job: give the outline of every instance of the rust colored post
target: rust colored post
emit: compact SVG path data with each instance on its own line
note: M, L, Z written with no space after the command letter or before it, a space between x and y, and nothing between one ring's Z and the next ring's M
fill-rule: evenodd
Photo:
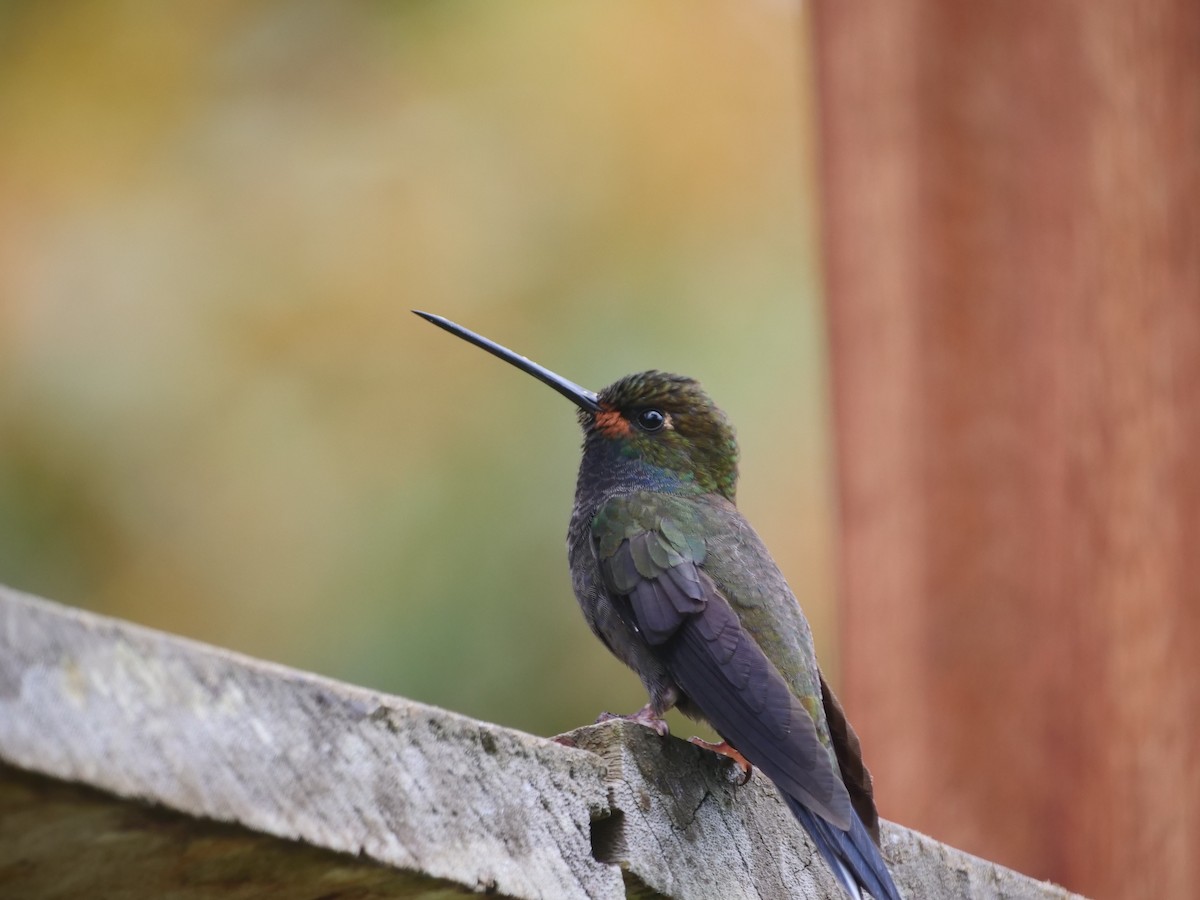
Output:
M974 852L1098 898L1192 897L1200 884L1200 3L1191 0L1073 3L819 3L814 6L828 305L839 473L843 696L876 777L882 814Z

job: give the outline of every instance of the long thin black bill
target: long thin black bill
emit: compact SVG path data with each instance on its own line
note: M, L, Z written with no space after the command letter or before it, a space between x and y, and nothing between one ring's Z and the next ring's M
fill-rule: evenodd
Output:
M600 411L597 395L495 342L465 328L443 317L420 311L412 310L416 315L507 362L541 381L566 397L582 409L591 412Z

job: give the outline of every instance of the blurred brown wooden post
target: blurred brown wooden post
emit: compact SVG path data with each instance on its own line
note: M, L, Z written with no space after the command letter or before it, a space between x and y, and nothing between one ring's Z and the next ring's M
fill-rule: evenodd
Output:
M1193 897L1200 881L1200 3L1193 1L854 4L815 3L826 262L840 487L843 695L874 770L883 814L998 861L1097 897Z

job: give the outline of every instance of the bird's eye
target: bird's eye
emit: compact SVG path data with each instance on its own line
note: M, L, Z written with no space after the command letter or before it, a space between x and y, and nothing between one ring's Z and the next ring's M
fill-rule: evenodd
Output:
M666 416L662 411L652 408L641 410L637 415L637 424L643 431L650 432L656 432L662 429L666 422Z

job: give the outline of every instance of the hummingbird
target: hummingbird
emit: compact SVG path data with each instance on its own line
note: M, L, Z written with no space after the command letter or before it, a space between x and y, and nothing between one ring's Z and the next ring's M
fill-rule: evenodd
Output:
M849 896L860 899L864 889L877 900L901 900L878 847L879 834L872 779L862 759L860 742L818 667L811 631L799 604L759 536L735 506L738 448L733 427L695 379L653 370L625 376L596 394L512 351L443 317L414 310L416 315L517 367L560 393L576 406L584 444L567 542L573 589L590 629L616 657L640 676L649 702L628 718L667 735L666 712L674 707L693 719L708 722L724 741L709 747L760 770L771 780Z

